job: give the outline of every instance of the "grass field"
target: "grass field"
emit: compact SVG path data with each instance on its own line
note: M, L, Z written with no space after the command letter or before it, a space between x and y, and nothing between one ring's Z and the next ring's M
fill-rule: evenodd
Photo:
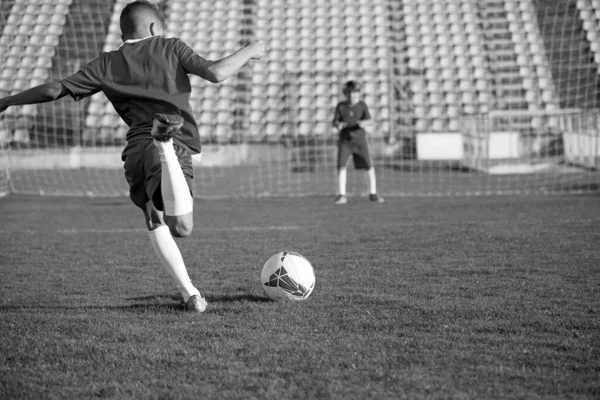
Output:
M420 399L599 399L600 393L600 197L596 195L571 196L391 198L384 204L372 205L363 198L352 198L348 206L334 207L329 197L210 200L196 201L196 228L193 236L178 241L192 278L209 300L209 310L200 316L176 310L177 292L153 256L140 213L126 198L101 199L11 196L0 199L0 338L0 399L146 398L151 399ZM284 249L300 252L315 264L317 287L307 302L275 303L267 300L258 281L261 266L270 255Z

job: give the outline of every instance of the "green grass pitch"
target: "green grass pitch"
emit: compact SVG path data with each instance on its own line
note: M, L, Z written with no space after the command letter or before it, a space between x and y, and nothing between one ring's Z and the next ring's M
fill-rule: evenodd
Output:
M104 199L10 196L0 199L0 399L78 399L89 398L202 399L599 399L600 391L600 198L596 195L571 196L390 198L383 204L372 205L364 198L352 197L348 206L334 206L328 197L197 200L194 235L178 241L193 280L206 296L210 306L204 315L176 311L177 291L153 255L140 212L125 198ZM313 295L305 302L275 303L266 298L258 280L261 266L275 251L298 251L313 263L317 279Z

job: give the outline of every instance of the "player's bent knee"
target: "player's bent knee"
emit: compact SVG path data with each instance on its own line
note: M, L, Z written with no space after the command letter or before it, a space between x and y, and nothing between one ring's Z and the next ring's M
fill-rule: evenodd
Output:
M193 218L185 216L181 217L165 217L165 221L169 227L172 235L175 237L186 237L192 234L193 226Z
M182 238L190 236L193 230L187 227L175 226L177 227L170 227L170 229L172 236Z

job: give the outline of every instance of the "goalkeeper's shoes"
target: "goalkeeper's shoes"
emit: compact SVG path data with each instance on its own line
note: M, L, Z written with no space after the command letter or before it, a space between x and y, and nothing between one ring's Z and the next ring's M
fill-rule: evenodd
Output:
M339 194L334 200L334 204L339 205L346 204L347 202L347 197L344 195Z
M383 203L384 201L384 199L376 194L369 194L369 200L372 202L379 203Z
M199 295L193 295L185 302L181 302L180 306L186 311L201 313L205 311L207 306L207 302L206 302L205 298Z
M169 114L155 113L151 134L156 141L162 142L166 141L170 139L179 132L180 128L183 126L184 120L180 115Z

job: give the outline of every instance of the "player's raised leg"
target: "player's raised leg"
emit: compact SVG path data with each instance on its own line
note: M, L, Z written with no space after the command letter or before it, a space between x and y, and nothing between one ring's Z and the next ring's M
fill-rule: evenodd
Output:
M178 115L162 114L156 114L153 122L152 135L160 156L161 166L161 193L164 206L165 221L174 236L181 237L187 236L191 233L193 226L193 198L188 186L173 144L173 136L178 133L184 122L182 117Z
M183 298L182 305L186 311L205 312L207 303L198 290L192 283L187 271L182 255L172 235L168 226L163 223L163 216L161 212L156 209L150 200L146 205L146 209L145 213L147 225L149 229L149 237L155 252L161 263L167 272L175 282L177 287Z

